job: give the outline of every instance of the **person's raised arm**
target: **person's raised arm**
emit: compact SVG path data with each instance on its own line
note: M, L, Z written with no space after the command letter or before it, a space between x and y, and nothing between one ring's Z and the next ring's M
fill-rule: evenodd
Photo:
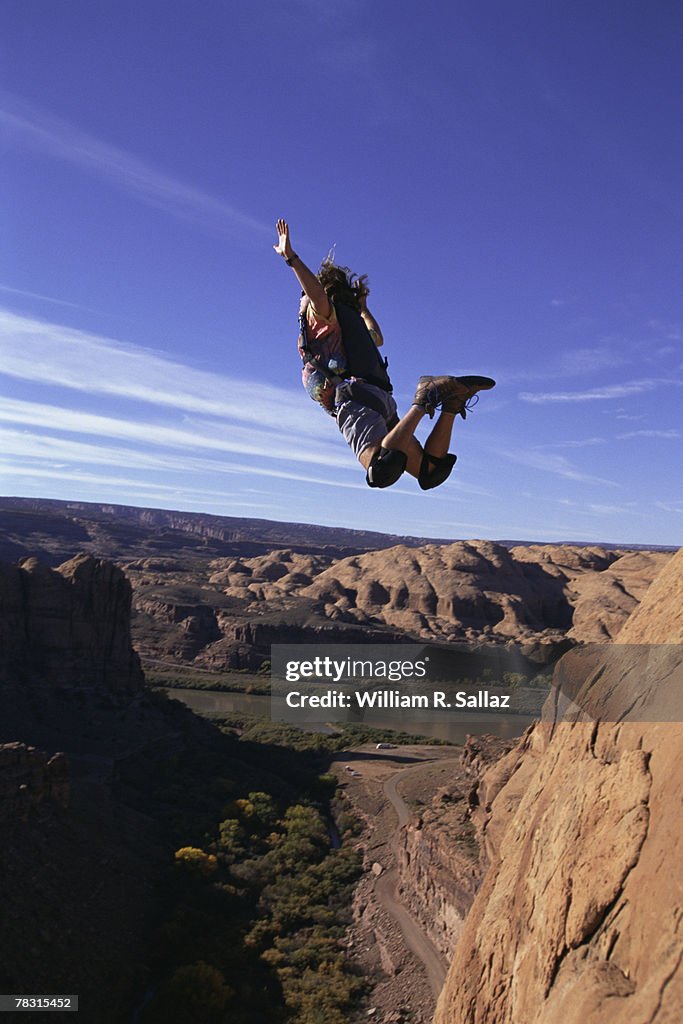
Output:
M379 325L374 317L367 308L367 297L369 293L369 289L366 283L366 274L359 281L356 290L356 294L359 306L360 313L366 326L370 332L377 347L381 347L384 343L383 336Z
M316 313L326 320L332 315L332 305L325 291L317 277L303 262L294 251L289 236L289 227L286 221L279 219L276 225L278 236L278 244L273 246L276 253L284 258L287 265L292 268L304 292L311 302Z

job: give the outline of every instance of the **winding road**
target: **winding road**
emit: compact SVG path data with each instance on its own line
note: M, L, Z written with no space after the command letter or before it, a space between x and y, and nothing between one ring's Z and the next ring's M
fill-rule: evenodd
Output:
M375 886L375 892L381 904L397 923L407 948L423 963L434 995L438 997L444 983L446 974L446 965L431 941L422 929L419 923L397 897L396 888L398 873L395 868L380 875ZM399 770L384 783L383 790L386 799L392 804L398 819L394 847L398 848L398 831L412 820L413 815L409 807L398 791L398 783L409 773L424 770L425 765L433 762L422 762L417 765Z

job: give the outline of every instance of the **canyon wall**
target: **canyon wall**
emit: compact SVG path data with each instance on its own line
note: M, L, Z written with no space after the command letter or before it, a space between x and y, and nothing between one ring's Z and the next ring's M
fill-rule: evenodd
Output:
M419 818L403 827L399 833L397 856L398 890L401 900L444 958L448 960L452 956L483 874L483 866L471 817L471 802L488 767L501 759L515 742L490 735L467 738L458 766L453 767L449 782L438 789L430 803L422 809Z
M146 799L147 774L131 766L126 781L119 777L133 755L148 756L148 773L161 740L175 753L180 744L172 739L190 713L146 691L138 657L131 647L130 624L131 588L120 569L89 556L79 556L53 571L31 558L18 566L0 565L0 950L0 981L5 992L79 992L84 1017L105 1024L117 1024L130 1018L130 1008L147 975L143 964L156 897L154 892L163 859L163 821L150 815Z
M34 558L25 559L19 567L0 565L0 685L18 685L97 689L105 691L133 691L142 689L144 680L138 656L132 649L130 632L131 588L121 569L87 555L79 555L53 571Z
M578 649L565 655L555 670L560 693L575 697L580 707L561 717L557 692L547 700L543 721L527 732L515 749L488 771L478 789L473 823L477 826L488 871L465 922L435 1016L435 1024L648 1024L678 1021L683 1005L683 883L680 854L682 794L683 550L668 563L617 636L617 644Z
M457 829L467 825L466 811L455 822L448 815L444 829L444 813L435 815L427 814L414 825L407 826L400 835L397 858L398 868L398 891L402 903L407 907L443 957L450 957L461 934L465 918L473 900L480 877L474 843L456 842Z

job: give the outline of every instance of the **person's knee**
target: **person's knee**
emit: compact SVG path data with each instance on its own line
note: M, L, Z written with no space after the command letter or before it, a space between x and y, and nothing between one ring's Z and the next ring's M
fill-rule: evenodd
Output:
M457 455L449 453L442 457L437 457L424 451L418 477L418 483L421 489L428 490L438 486L444 482L449 476L457 459Z
M367 469L366 481L370 487L381 488L389 487L397 481L406 469L407 461L407 455L399 450L380 447L379 451L373 457Z

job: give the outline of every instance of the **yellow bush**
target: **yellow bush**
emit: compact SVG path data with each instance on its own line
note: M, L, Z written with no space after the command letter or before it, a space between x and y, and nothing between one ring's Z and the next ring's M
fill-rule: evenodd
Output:
M193 847L183 847L176 851L175 856L175 863L180 867L186 869L203 877L208 877L214 873L217 869L217 859L214 855L205 853L203 850Z

